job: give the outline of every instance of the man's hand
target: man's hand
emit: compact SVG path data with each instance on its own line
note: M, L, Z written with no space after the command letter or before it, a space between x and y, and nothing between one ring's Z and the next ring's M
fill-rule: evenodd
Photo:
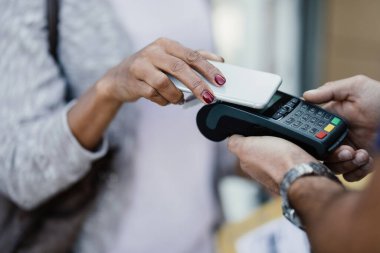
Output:
M275 137L244 137L237 135L235 135L229 138L228 145L230 151L238 156L242 170L246 172L250 176L265 186L269 190L275 193L279 194L279 186L286 172L296 165L317 160L302 149L296 145L283 139Z
M353 181L360 180L373 170L373 160L366 150L371 150L377 131L380 121L380 83L365 76L360 75L353 77L328 83L315 90L312 90L304 93L304 99L312 103L324 104L324 108L341 116L348 122L350 129L347 145L343 145L336 150L326 162L329 167L336 172L343 174L344 178L349 181Z

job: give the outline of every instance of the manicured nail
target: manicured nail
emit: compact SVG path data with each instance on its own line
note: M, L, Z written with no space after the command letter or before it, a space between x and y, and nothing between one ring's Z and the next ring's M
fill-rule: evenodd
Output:
M347 151L349 150L341 150L343 151L339 152L338 157L341 161L347 161L353 159L353 156L352 156L351 152Z
M226 80L224 77L218 74L215 76L215 82L221 86L225 84Z
M214 97L208 90L204 90L201 94L204 101L208 104L212 103L214 101Z

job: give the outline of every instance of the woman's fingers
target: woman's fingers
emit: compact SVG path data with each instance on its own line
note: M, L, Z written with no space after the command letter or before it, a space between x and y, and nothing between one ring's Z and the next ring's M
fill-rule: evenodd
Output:
M220 56L215 54L208 51L202 50L197 50L205 59L215 61L221 62L225 62L224 58Z
M183 94L172 82L169 78L168 76L151 64L147 64L149 65L145 68L145 73L143 77L141 77L142 80L154 89L166 100L173 104L178 104L182 103L184 98Z
M158 91L145 82L143 81L139 81L141 96L159 105L164 106L169 105L167 104L171 103L162 96L160 94Z
M174 41L164 41L162 42L167 53L180 59L190 66L198 72L203 76L211 83L217 86L221 86L225 84L226 80L221 71L209 62L207 60L200 52L187 48L183 46L179 43ZM208 55L214 58L211 53Z
M192 50L183 46L179 43L168 39L159 39L154 42L132 56L122 63L117 72L120 77L116 85L120 84L124 87L118 89L123 91L120 97L125 101L134 101L140 97L144 97L162 105L169 103L180 104L183 102L183 93L173 84L168 75L172 75L190 89L195 96L202 101L208 104L212 103L215 99L214 95L205 79L211 83L220 86L226 82L225 78L219 70L206 59L220 61L224 59L209 52L204 51L200 52Z
M135 93L139 94L138 97L143 97L163 106L169 103L177 104L183 102L183 93L175 87L166 74L154 67L150 61L146 59L142 58L136 58L130 68L133 78L130 82L134 81L133 89Z
M214 97L213 93L206 83L202 79L188 64L182 60L173 56L165 54L160 54L153 58L153 64L158 68L163 71L172 75L188 87L196 97L202 101L208 104L213 102L215 98Z

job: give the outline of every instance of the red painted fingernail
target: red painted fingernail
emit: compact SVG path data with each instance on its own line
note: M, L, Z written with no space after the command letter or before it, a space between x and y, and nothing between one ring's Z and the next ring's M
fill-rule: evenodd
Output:
M214 97L208 90L204 90L201 94L204 101L208 104L212 103L214 101Z
M218 74L215 76L215 82L220 85L221 85L221 86L225 84L226 80L224 77Z

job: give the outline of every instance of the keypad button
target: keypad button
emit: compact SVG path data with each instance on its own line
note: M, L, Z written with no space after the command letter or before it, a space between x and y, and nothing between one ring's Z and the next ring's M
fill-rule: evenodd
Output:
M307 124L304 124L300 129L304 131L305 131L309 130L311 126Z
M318 129L317 128L313 128L309 130L309 134L310 133L314 134L318 132Z
M308 105L304 104L300 107L303 109L307 110L308 109Z
M291 127L297 128L301 126L302 124L302 122L301 121L297 121L291 125L293 126Z
M341 120L339 118L335 117L331 120L332 125L333 124L336 125L336 126L340 124Z
M332 115L328 113L326 113L324 117L326 120L330 120L332 117Z
M316 113L317 110L315 109L317 108L311 107L309 110L310 113Z
M328 124L324 129L324 131L329 132L330 132L336 127L334 125L330 124Z
M322 127L326 125L326 122L324 120L320 120L322 121L319 121L317 125L320 127Z
M283 107L279 109L277 113L279 113L283 115L285 115L287 112L287 110Z
M290 101L291 102L289 102L285 105L292 108L295 106L295 103L294 103Z
M292 98L290 102L295 103L293 104L297 104L299 100L300 99L294 98Z
M283 116L283 114L277 113L275 113L272 117L273 119L278 120L282 118Z
M303 115L301 119L305 121L307 121L310 117L310 115L308 114L304 114L306 115Z
M315 117L313 117L308 121L313 124L317 122L315 121L319 120Z
M325 112L323 111L318 111L317 114L317 116L322 117L324 116Z
M281 108L284 108L287 112L287 113L291 112L293 109L293 108L287 105L286 105Z
M300 117L304 112L303 111L299 111L295 113L296 118L297 117Z
M296 120L293 118L289 118L284 122L289 125L290 124L294 122Z
M315 136L316 137L319 139L322 139L326 137L327 135L327 133L323 131L318 132Z

